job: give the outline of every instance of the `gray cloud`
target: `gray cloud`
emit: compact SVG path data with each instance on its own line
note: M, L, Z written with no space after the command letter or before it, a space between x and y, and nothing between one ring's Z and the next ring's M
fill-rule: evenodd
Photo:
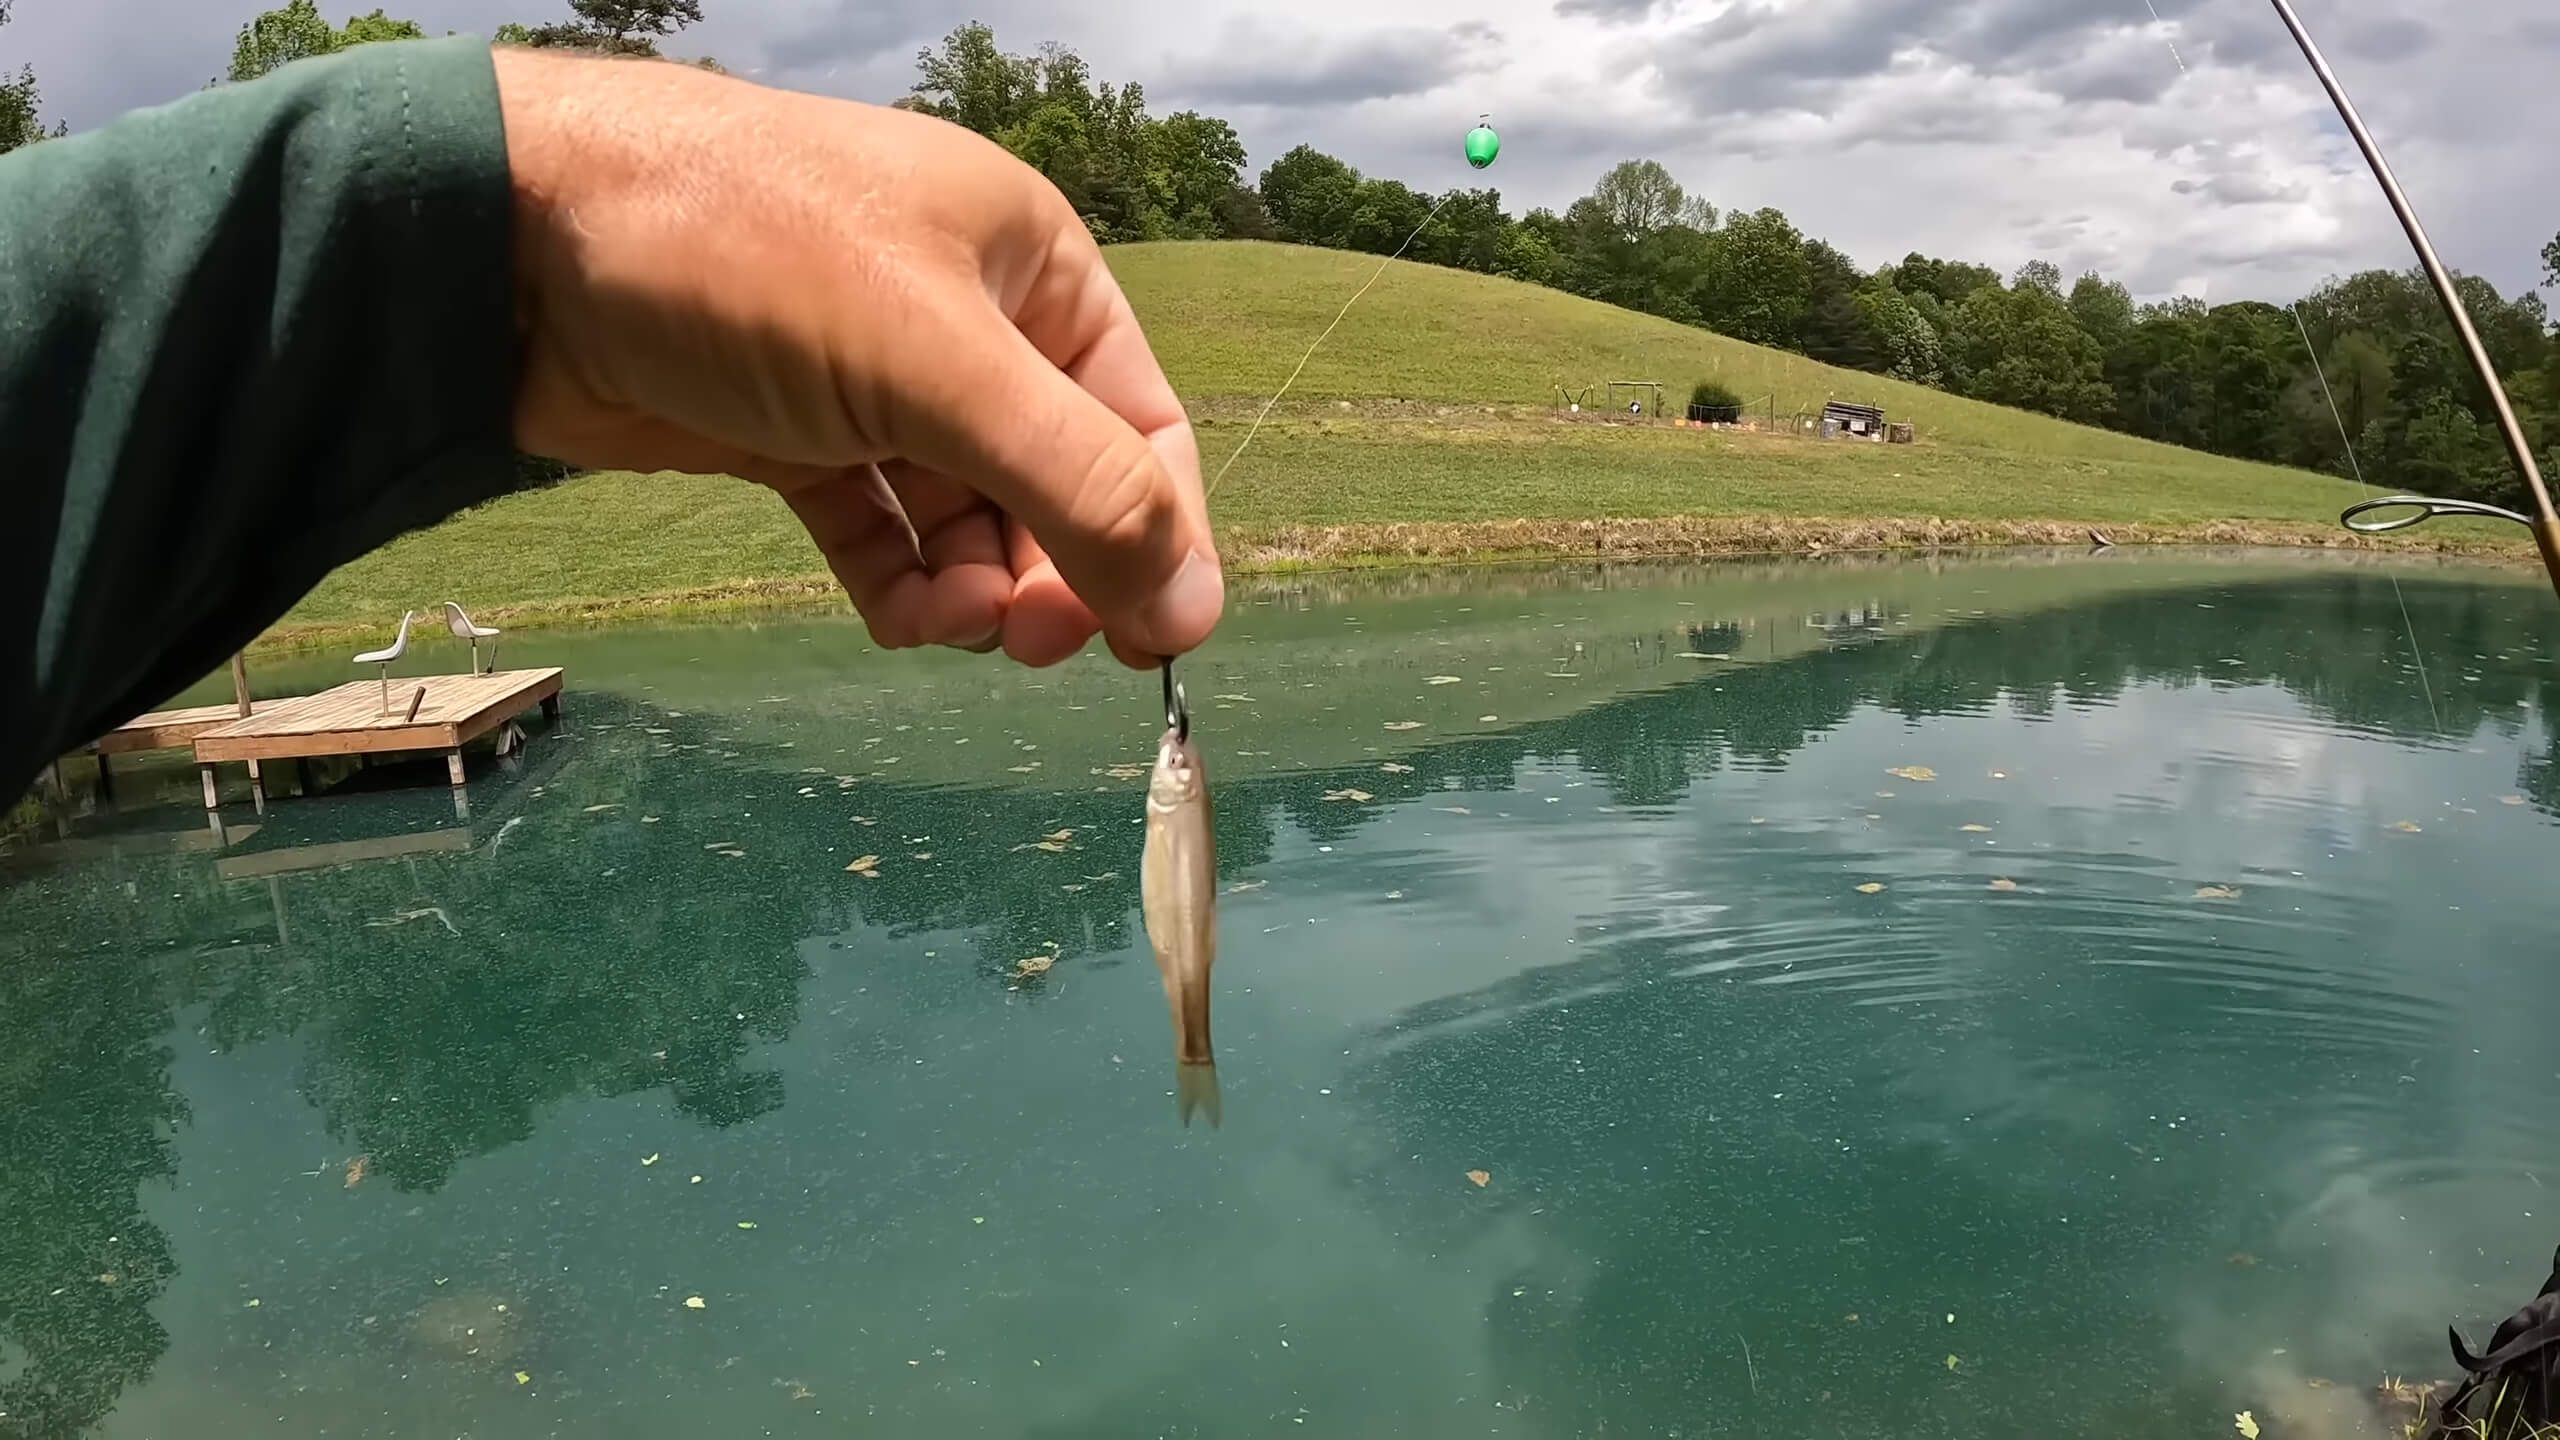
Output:
M2416 19L2404 16L2391 16L2348 27L2344 32L2342 47L2346 52L2361 59L2384 62L2411 56L2432 48L2438 38L2433 30Z
M1562 17L1593 19L1605 24L1633 23L1648 19L1662 7L1664 0L1556 0L1552 11Z
M2174 194L2199 195L2225 205L2278 204L2299 203L2309 198L2308 188L2298 183L2283 181L2259 174L2229 173L2202 179L2181 179L2170 186Z
M1340 105L1426 93L1487 65L1499 35L1479 21L1442 29L1407 27L1373 30L1340 38L1276 37L1251 26L1231 27L1223 42L1209 56L1180 65L1182 89L1213 102L1269 106Z
M1124 0L1113 8L1029 0L706 0L707 19L676 46L777 84L879 101L908 88L915 50L975 17L1018 53L1051 38L1079 49L1102 79L1142 79L1158 112L1194 106L1229 114L1259 165L1303 141L1425 189L1498 182L1511 209L1566 205L1615 160L1651 155L1722 206L1773 204L1868 264L1914 249L1977 257L2006 271L2033 256L2099 264L2145 295L2179 283L2281 299L2329 270L2407 263L2406 249L2286 34L2262 0L2154 0L2166 26L2154 27L2143 0L1740 0L1720 13L1661 0L1470 0L1466 8L1278 6L1270 0ZM2560 19L2549 0L2465 0L2457 28L2431 0L2301 0L2450 260L2513 289L2539 276L2538 250L2560 224L2560 171L2545 139L2560 121L2547 78L2560 63ZM189 94L223 67L240 21L269 0L21 0L0 39L0 67L35 64L49 114L91 129L127 109ZM565 0L390 0L433 33L560 14ZM1494 173L1466 171L1453 138L1482 110L1494 111L1509 143ZM377 0L321 0L333 18ZM2071 211L2082 223L2017 219Z
M1838 0L1809 8L1782 10L1764 0L1747 0L1671 38L1658 52L1656 73L1663 98L1695 115L1711 116L1780 108L1820 109L1846 80L1882 69L1891 61L1898 39L1897 13L1925 0Z

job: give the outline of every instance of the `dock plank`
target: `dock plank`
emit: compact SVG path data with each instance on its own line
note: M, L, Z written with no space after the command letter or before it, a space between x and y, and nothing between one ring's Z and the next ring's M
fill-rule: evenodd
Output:
M226 704L186 707L146 713L122 724L71 753L83 755L116 754L165 749L186 749L201 733L242 719L235 704Z
M374 679L352 681L314 695L270 703L253 714L201 732L193 742L198 763L457 749L533 706L552 700L561 690L562 669L548 667L477 675L432 675L394 680L388 714L383 710L380 684ZM409 702L423 685L426 692L413 718L408 712Z

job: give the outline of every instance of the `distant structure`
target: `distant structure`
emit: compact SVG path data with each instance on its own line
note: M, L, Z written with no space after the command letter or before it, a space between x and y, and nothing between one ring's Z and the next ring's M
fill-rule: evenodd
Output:
M1820 419L1840 432L1863 438L1880 438L1886 425L1885 411L1880 407L1830 400L1823 407Z

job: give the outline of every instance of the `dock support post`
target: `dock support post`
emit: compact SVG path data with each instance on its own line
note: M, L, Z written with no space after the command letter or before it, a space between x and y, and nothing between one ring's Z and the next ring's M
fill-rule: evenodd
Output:
M258 760L253 759L246 762L252 786L253 802L260 813L264 813L267 796L264 786L261 764Z
M113 799L113 780L110 756L103 750L96 755L97 772L96 776L97 788L101 801L111 804Z
M462 751L459 747L446 751L449 779L452 786L459 788L465 786L465 772Z
M218 811L219 805L218 789L214 766L210 763L199 763L199 768L205 808L210 812Z
M547 724L556 725L560 719L561 709L560 693L556 692L544 698L540 704Z

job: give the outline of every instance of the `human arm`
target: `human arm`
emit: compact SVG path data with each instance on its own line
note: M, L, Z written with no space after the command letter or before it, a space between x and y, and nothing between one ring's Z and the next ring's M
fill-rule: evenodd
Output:
M23 527L22 560L0 582L0 786L209 671L344 559L509 487L516 446L583 465L734 473L775 487L799 515L883 643L997 646L1035 665L1073 653L1099 628L1129 664L1188 650L1216 623L1222 594L1189 428L1093 243L1055 190L988 142L923 116L780 92L671 65L572 58L448 40L361 47L0 160L0 496Z

